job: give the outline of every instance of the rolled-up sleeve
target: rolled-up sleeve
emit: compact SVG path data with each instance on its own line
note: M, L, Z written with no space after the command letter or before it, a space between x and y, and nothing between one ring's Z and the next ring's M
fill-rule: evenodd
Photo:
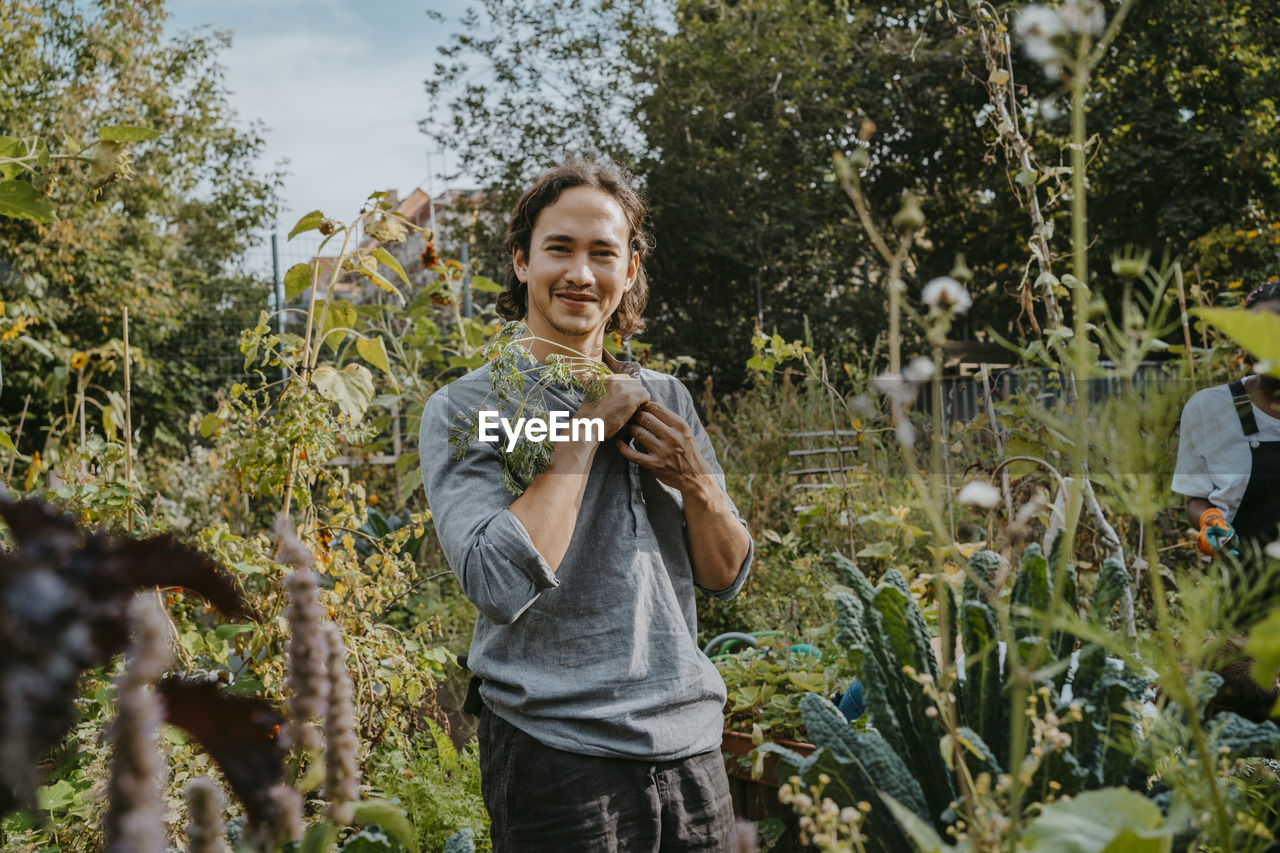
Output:
M728 493L724 472L717 459L713 445L698 415L691 395L687 388L677 380L669 379L670 384L676 391L677 406L676 411L689 425L693 431L698 449L711 468L730 509L741 525L748 530L748 550L734 581L730 586L720 590L711 590L698 586L706 594L720 600L730 600L737 595L747 580L754 557L754 542L750 536L748 527Z
M515 498L503 485L496 449L485 444L473 443L460 458L455 458L449 439L458 417L468 411L465 403L469 395L460 384L462 380L437 392L427 401L421 423L419 449L426 496L443 551L463 590L484 617L497 624L512 624L545 590L557 586L557 578L534 545L522 523L508 508Z

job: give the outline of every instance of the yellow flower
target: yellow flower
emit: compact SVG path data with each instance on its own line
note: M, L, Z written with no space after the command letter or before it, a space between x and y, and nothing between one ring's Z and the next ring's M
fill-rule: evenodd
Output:
M1252 229L1247 232L1246 236L1249 240L1255 238L1259 235L1259 231L1256 229Z
M88 358L87 354L81 351L78 351L73 354L70 361L70 365L72 369L81 370L88 364Z
M1228 288L1233 289L1240 289L1243 284L1243 280L1236 280L1228 283Z
M30 491L36 483L43 469L43 466L40 451L34 451L24 482L24 490Z
M0 334L0 341L15 339L22 334L28 328L39 323L39 319L24 316L20 316L15 320L14 325Z

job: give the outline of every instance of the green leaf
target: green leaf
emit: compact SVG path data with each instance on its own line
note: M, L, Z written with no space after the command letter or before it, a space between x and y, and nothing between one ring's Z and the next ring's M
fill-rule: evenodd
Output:
M356 308L347 300L326 300L327 310L322 309L323 323L319 336L322 345L328 344L335 352L348 333L346 330L353 328L357 318ZM335 332L339 329L345 331Z
M53 206L32 184L16 180L2 180L0 184L0 215L20 219L26 219L41 223L47 223L55 221Z
M1202 308L1191 311L1225 334L1245 349L1260 362L1258 370L1280 378L1280 315L1271 312L1218 308Z
M43 811L47 811L62 808L73 803L77 792L73 785L67 780L63 779L52 784L40 787L36 790L38 807Z
M361 364L349 364L340 371L329 365L322 365L315 370L311 379L321 396L337 404L341 412L345 414L354 422L358 422L362 417L374 395L372 373Z
M299 263L292 266L286 271L283 282L286 303L291 301L312 286L312 269L309 263Z
M118 427L115 410L112 406L106 406L101 411L101 417L104 434L108 442L114 442L116 439Z
M474 274L471 278L471 285L472 289L480 292L491 293L501 293L504 289L502 285L487 277Z
M0 447L4 448L16 454L17 452L16 447L10 436L6 432L0 431Z
M322 821L311 825L305 833L298 847L298 853L328 853L336 843L338 834L338 828L330 823Z
M208 413L202 419L199 425L199 430L202 437L208 438L215 434L221 425L221 420L216 413Z
M143 127L120 125L112 125L100 128L99 135L101 140L107 142L134 143L148 141L160 137L162 132Z
M1254 660L1252 671L1253 678L1262 686L1268 687L1274 683L1275 674L1280 668L1280 609L1272 609L1264 620L1256 625L1250 630L1249 637L1244 647L1245 653Z
M340 853L401 853L405 849L398 842L381 827L375 824L371 824L346 840L340 848Z
M894 551L893 543L886 541L879 541L866 546L857 552L855 556L859 558L885 558L891 556Z
M804 691L821 694L827 692L827 685L824 673L789 672L786 676L787 681L796 688Z
M324 218L323 213L319 210L314 210L300 218L298 222L290 232L287 239L291 239L298 234L317 229Z
M190 739L186 732L176 726L165 724L161 724L158 728L158 732L163 739L171 744L179 746L186 745Z
M27 147L24 141L15 137L0 136L0 160L15 160L24 159L27 154ZM0 178L10 178L24 171L21 165L11 162L0 162Z
M214 632L217 637L224 640L236 635L253 632L258 626L250 622L241 624L226 624L217 626Z
M1021 847L1029 853L1167 853L1172 850L1172 829L1163 827L1163 817L1158 805L1135 791L1119 788L1107 788L1082 793L1070 801L1059 800L1044 806L1040 814L1028 825Z
M394 380L384 342L381 337L359 339L356 343L356 348L359 355L371 364L381 369Z
M1034 170L1020 170L1015 176L1014 180L1019 186L1026 187L1034 184L1038 177L1038 173Z
M400 291L389 281L375 271L365 268L360 269L361 274L378 286L380 289L393 294L400 298L403 304L404 298Z
M375 823L387 831L403 846L412 853L416 853L418 846L413 827L403 809L391 801L383 799L368 799L353 803L356 821L362 823Z
M372 250L372 256L382 264L392 269L406 286L410 286L410 282L406 273L402 265L391 253L379 245Z
M933 828L910 809L886 793L881 792L880 796L902 829L910 839L918 853L940 853L955 849L945 843Z

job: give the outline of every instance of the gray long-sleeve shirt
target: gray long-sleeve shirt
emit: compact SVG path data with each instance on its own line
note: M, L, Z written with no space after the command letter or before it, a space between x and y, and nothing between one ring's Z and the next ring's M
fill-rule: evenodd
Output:
M697 645L694 585L681 495L620 455L610 441L597 450L570 545L556 573L552 572L509 507L515 497L503 486L495 444L474 443L461 459L453 459L449 437L458 417L482 408L503 410L491 393L489 364L439 390L426 403L419 444L426 493L442 548L465 593L479 610L467 666L484 680L482 697L493 712L548 746L580 754L660 760L680 759L719 746L726 693L722 678ZM679 414L694 431L698 447L724 489L724 477L686 388L673 378L632 364L610 363L642 380L652 398ZM555 386L546 391L546 409L576 412L582 395ZM745 580L753 554L749 552L732 587L709 594L725 600L734 596Z

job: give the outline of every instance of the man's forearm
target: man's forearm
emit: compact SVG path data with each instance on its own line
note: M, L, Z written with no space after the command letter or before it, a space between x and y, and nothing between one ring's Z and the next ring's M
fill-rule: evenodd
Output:
M731 510L722 490L713 476L705 476L694 486L682 491L694 580L702 588L713 591L725 589L733 584L748 554L750 546L749 534Z
M508 507L525 528L534 546L553 572L557 570L570 544L582 502L592 463L598 444L591 442L556 443L552 465L533 480L523 494Z
M1213 506L1207 499L1199 498L1190 498L1188 505L1188 517L1193 527L1198 527L1200 523L1200 518L1205 511Z

